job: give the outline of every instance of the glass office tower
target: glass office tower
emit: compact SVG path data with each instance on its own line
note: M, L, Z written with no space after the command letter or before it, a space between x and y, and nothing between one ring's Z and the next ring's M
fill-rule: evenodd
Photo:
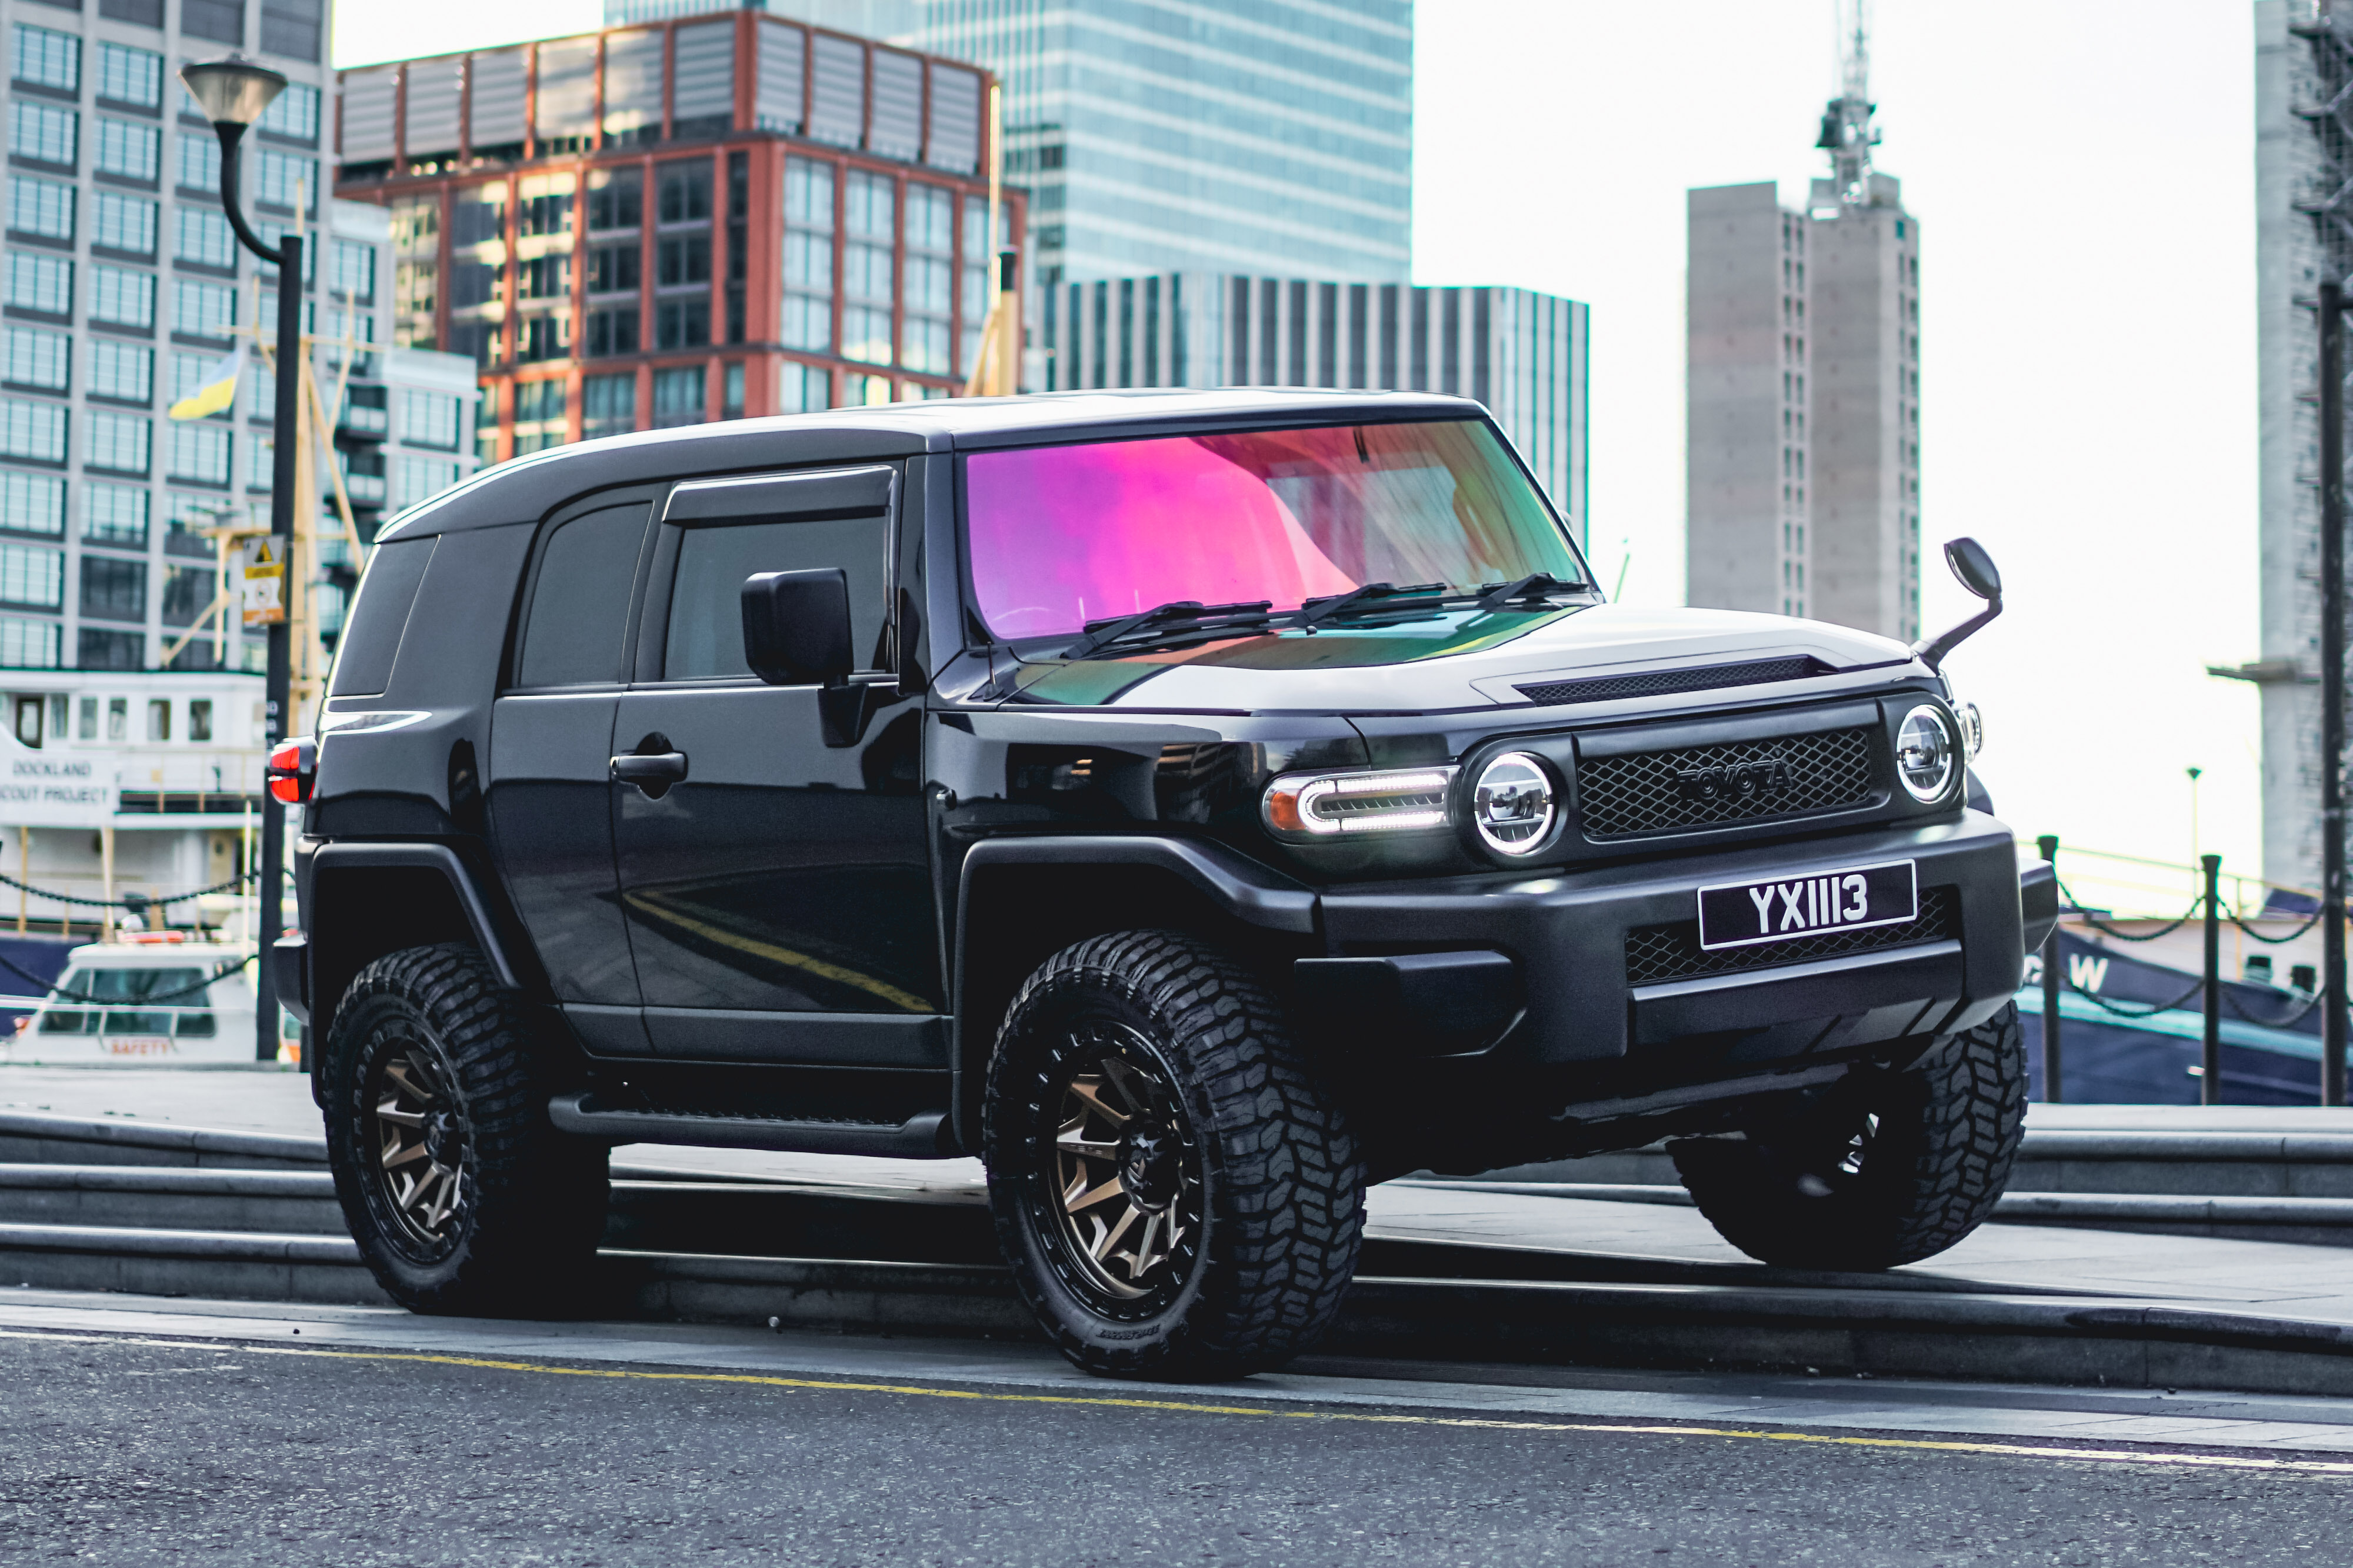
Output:
M1034 260L1041 282L1182 270L1377 282L1406 282L1410 262L1412 15L1409 0L928 0L916 47L987 66L1004 82L1008 178L1031 190Z

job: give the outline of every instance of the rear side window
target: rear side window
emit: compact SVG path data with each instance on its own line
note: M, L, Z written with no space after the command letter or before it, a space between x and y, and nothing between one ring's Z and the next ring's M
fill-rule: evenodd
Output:
M346 626L339 641L330 695L336 697L379 695L386 689L399 645L427 563L438 541L438 536L386 542L375 549L363 578Z
M518 661L517 685L530 687L617 683L622 679L628 611L640 550L650 514L649 503L636 502L584 514L558 525L543 545Z
M663 673L669 680L749 677L743 644L741 595L745 579L754 574L838 567L847 575L852 615L852 645L871 667L881 662L881 642L887 610L886 572L888 524L881 516L694 526L683 530L670 608Z

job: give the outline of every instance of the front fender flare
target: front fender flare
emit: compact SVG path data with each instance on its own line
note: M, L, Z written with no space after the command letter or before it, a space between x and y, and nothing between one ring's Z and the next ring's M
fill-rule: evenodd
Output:
M966 852L958 872L952 952L955 1025L951 1060L955 1131L958 1146L972 1152L978 1148L977 1071L987 1043L972 1040L968 1002L973 889L976 879L990 872L1019 867L1134 867L1172 875L1187 884L1224 915L1241 924L1287 935L1314 937L1322 930L1319 892L1215 842L1167 835L1011 835L986 839Z

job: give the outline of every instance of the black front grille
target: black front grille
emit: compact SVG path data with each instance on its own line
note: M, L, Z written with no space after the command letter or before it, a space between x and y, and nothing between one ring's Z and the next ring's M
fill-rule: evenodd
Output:
M1516 689L1538 705L1560 705L1684 692L1806 679L1830 672L1831 667L1807 655L1776 659L1601 677L1521 686Z
M1957 938L1959 901L1954 888L1940 886L1921 890L1919 916L1912 922L1800 938L1789 942L1709 951L1700 948L1697 920L1634 928L1627 932L1625 949L1629 984L1636 985L1768 968L1861 952L1893 949Z
M1856 729L1668 751L1583 759L1577 773L1585 837L1596 840L1662 833L1774 817L1827 812L1865 805L1873 797L1872 757L1873 729ZM1730 780L1686 779L1721 770L1748 770L1759 765L1764 770Z

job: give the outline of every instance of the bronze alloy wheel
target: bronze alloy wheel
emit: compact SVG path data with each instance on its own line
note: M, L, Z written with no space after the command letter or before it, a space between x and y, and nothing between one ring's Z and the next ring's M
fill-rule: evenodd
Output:
M1117 1315L1160 1301L1182 1286L1198 1257L1201 1229L1199 1158L1184 1109L1151 1049L1135 1031L1122 1024L1088 1019L1073 1026L1064 1062L1050 1161L1059 1238L1088 1293Z
M411 1310L475 1316L564 1315L595 1298L597 1247L607 1219L607 1147L559 1132L544 1110L550 1097L570 1084L551 1073L522 997L503 987L480 952L454 943L406 948L369 962L349 983L328 1020L315 1067L336 1195L362 1259L390 1299Z
M1314 1342L1330 1321L1353 1273L1362 1229L1364 1164L1354 1139L1271 995L1224 949L1188 933L1140 930L1092 936L1052 954L1021 984L997 1031L980 1110L993 1222L1016 1289L1056 1347L1080 1367L1108 1375L1199 1378L1237 1376L1279 1364Z
M449 1073L438 1050L423 1040L396 1037L380 1043L368 1085L366 1121L381 1195L411 1243L431 1253L444 1248L452 1241L459 1215L469 1196L469 1135L463 1110L450 1087Z

